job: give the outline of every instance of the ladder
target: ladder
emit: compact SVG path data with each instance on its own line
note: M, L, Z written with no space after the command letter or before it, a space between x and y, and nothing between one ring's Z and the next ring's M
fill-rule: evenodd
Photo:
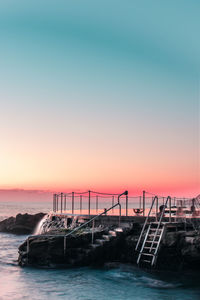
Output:
M155 266L158 253L158 252L160 245L165 229L165 223L155 222L151 222L148 227L145 237L143 242L138 256L137 262L138 266L141 263L149 264L149 266Z
M171 204L171 198L168 196L166 200L165 204L160 216L159 221L157 221L157 215L156 217L156 221L158 222L148 222L150 216L154 205L155 201L158 201L158 197L156 195L153 200L147 217L145 221L136 246L135 250L139 251L138 259L137 260L137 264L140 265L140 263L147 264L150 266L155 266L158 254L159 249L165 229L165 224L167 223L162 222L163 217L164 215L165 209L167 206L168 200L170 200L170 206ZM145 232L146 229L146 234Z

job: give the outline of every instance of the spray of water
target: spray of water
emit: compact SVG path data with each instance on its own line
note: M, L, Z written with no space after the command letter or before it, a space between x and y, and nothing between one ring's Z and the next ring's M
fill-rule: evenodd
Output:
M34 235L39 235L43 233L44 233L44 225L49 217L48 213L47 215L46 215L41 219L36 228L34 232Z

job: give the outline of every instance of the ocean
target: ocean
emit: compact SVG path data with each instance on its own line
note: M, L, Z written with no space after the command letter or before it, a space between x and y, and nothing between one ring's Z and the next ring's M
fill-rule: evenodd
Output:
M11 234L0 233L0 299L16 300L27 299L35 300L44 299L53 300L57 299L84 300L115 300L122 299L127 300L131 299L166 300L179 299L183 300L196 299L200 300L200 293L199 274L162 273L164 272L152 273L146 272L133 266L127 265L120 265L116 268L86 268L64 269L41 269L27 267L23 268L19 267L17 263L18 251L18 246L26 239L27 235L19 236ZM14 216L18 213L27 213L48 212L51 208L52 204L47 202L40 203L38 202L0 202L0 220L10 216Z

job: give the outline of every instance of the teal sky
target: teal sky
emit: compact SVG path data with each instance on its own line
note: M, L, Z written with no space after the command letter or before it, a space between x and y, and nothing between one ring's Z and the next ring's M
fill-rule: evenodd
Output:
M23 188L55 188L69 187L80 188L94 187L115 189L125 187L133 190L145 186L152 190L195 193L199 190L199 120L200 20L200 2L195 0L143 1L41 1L1 0L0 5L0 95L1 103L0 118L1 138L0 179L2 187Z

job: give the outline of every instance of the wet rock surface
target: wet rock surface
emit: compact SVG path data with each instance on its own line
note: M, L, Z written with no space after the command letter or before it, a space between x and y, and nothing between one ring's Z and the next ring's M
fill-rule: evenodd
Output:
M10 233L17 234L32 234L34 231L39 221L43 218L45 214L44 213L40 213L33 215L29 214L25 213L27 214L19 214L15 217L11 217L0 222L0 232Z

